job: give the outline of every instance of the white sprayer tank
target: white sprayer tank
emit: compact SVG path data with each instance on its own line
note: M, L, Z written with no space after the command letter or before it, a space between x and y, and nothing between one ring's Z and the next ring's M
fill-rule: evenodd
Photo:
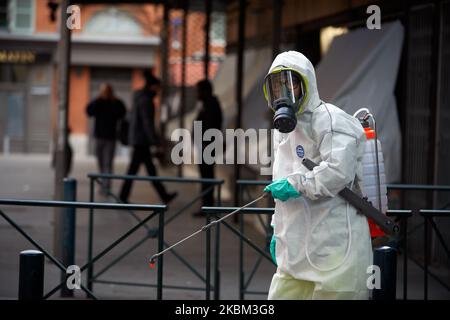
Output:
M384 161L381 144L377 138L378 150L379 180L379 183L377 176L377 164L375 142L375 138L368 138L364 144L364 153L362 161L363 165L363 177L362 190L364 197L367 197L374 207L384 213L387 211L387 191L385 174ZM380 202L378 192L381 194L381 209L380 206ZM378 183L380 184L380 190L378 191Z

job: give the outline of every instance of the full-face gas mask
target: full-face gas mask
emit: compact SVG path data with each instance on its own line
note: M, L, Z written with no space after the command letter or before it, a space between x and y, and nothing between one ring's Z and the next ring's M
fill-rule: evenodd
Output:
M301 110L306 94L306 86L301 75L297 72L291 69L285 68L281 68L273 71L266 76L264 84L264 93L270 107L275 112L273 120L274 127L282 133L287 133L291 132L295 129L297 122L297 115Z

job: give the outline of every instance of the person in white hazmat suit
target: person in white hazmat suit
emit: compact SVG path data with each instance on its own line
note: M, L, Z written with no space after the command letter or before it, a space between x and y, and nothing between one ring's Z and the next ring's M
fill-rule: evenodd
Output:
M362 157L365 135L359 121L332 104L322 102L319 97L314 69L311 63L302 53L289 51L278 55L273 62L264 83L264 93L270 107L274 112L274 142L273 183L267 186L263 191L270 192L275 200L275 212L271 220L274 231L271 246L271 253L277 265L277 270L273 277L267 299L368 299L369 295L367 280L370 275L367 270L372 264L372 249L367 218L336 194L346 186L359 194L362 177ZM303 158L308 158L319 165L310 171L302 165Z

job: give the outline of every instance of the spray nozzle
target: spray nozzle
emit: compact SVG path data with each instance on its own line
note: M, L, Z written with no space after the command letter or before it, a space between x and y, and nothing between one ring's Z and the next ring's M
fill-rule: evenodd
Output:
M152 257L150 261L149 265L151 269L154 269L155 267L156 261L155 263L155 258Z

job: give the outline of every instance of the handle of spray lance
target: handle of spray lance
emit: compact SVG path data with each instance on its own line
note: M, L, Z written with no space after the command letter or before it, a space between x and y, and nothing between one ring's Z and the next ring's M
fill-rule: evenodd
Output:
M391 219L374 207L372 205L370 202L356 194L347 187L346 187L338 193L338 194L352 205L368 218L370 218L386 233L391 235L395 235L399 234L400 230L399 226ZM309 159L305 158L302 163L308 170L312 171L314 167L319 166Z

